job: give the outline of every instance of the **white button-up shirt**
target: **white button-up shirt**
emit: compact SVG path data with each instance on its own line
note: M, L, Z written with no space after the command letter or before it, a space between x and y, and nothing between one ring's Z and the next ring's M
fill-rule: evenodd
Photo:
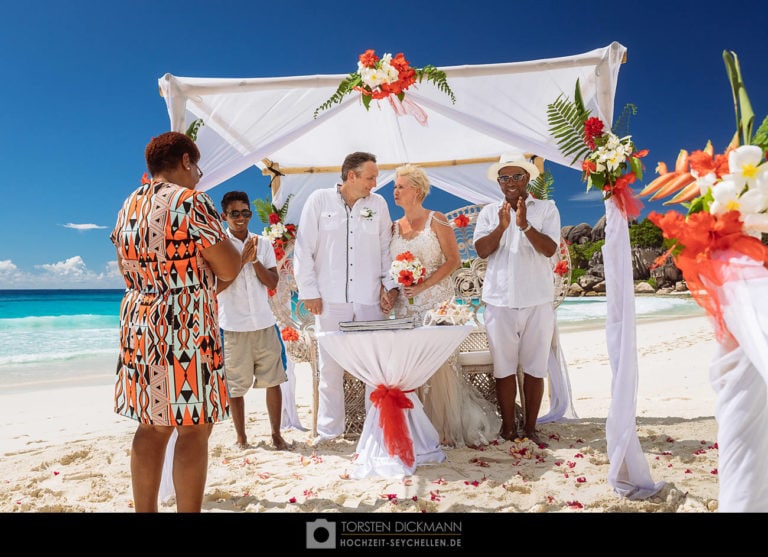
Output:
M554 278L553 258L547 257L537 251L523 232L519 230L515 223L515 214L512 210L512 222L502 236L499 246L487 259L487 267L484 281L482 298L484 302L497 306L513 308L524 308L554 301ZM526 200L527 221L537 230L547 235L558 245L560 241L560 215L553 201L536 199L529 195ZM478 215L473 236L475 242L479 239L491 233L499 224L498 214L503 201L487 204Z
M225 290L217 294L219 325L224 331L256 331L275 325L276 321L268 302L268 288L259 280L252 262L243 266L236 278ZM263 266L269 269L277 266L274 250L268 238L259 235L256 257ZM234 236L228 229L228 235L232 242L242 255L245 243ZM248 239L257 234L249 232Z
M357 200L352 208L348 208L337 187L315 190L308 198L303 208L298 227L294 253L294 276L298 285L300 299L322 298L325 303L356 303L368 305L378 305L380 300L380 288L383 283L389 289L396 287L397 283L389 277L390 258L391 220L386 200L376 192Z

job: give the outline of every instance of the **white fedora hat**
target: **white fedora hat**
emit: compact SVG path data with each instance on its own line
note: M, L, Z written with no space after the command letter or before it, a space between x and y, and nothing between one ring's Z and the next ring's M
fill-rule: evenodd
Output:
M496 182L499 175L499 171L503 168L509 166L519 167L525 170L529 175L530 180L534 180L539 176L540 172L539 168L531 161L536 157L535 155L525 154L517 152L510 152L500 156L499 162L491 165L487 171L487 176L489 180Z

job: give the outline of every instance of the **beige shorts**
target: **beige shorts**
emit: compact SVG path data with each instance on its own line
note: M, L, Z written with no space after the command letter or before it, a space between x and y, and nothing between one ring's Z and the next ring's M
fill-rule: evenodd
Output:
M498 306L486 305L484 315L487 335L494 368L493 375L499 379L514 375L519 364L526 374L539 378L545 378L548 374L548 362L554 331L556 316L551 302L536 306L516 309Z
M233 397L242 397L248 392L249 388L266 388L279 385L288 380L282 361L282 346L278 337L276 328L272 326L261 330L244 332L232 331L224 331L224 364L229 393Z

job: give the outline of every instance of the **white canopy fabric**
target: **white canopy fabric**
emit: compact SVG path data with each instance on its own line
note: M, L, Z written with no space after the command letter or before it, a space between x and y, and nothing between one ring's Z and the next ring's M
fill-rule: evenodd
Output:
M315 118L314 111L330 97L347 74L288 77L231 79L178 77L168 74L159 79L160 91L167 105L172 130L184 132L195 118L204 120L196 138L205 174L197 189L205 191L251 167L267 168L267 162L284 174L273 200L279 208L290 193L294 195L285 220L297 223L306 198L313 190L340 182L340 165L348 152L367 151L376 154L380 171L378 188L392 181L394 168L409 161L427 169L433 186L473 203L486 203L502 198L498 186L486 178L487 167L503 153L513 151L529 152L566 167L572 161L564 159L548 130L547 107L562 93L572 99L578 79L585 107L610 127L613 119L614 99L620 66L627 48L616 41L605 47L572 56L511 63L442 67L456 102L427 81L407 89L406 97L424 109L429 120L424 126L411 116L398 116L388 103L374 101L366 112L358 95L353 93ZM606 339L613 373L612 405L606 425L611 464L609 483L623 498L646 498L664 486L653 482L637 436L635 420L637 371L633 294L626 216L618 214L611 201L606 203L608 221L604 252L610 329Z
M168 74L159 79L160 92L167 105L172 130L184 132L192 121L201 117L204 123L197 136L205 175L197 188L205 192L254 165L264 170L267 159L286 174L274 199L277 207L293 192L286 220L296 223L304 201L311 191L340 181L339 167L348 152L367 151L376 154L380 169L379 188L392 180L394 167L407 162L425 165L434 186L473 203L487 203L501 198L498 186L485 178L486 167L503 153L511 151L530 152L561 165L569 166L548 132L547 107L562 93L572 98L576 81L580 82L586 107L608 124L612 120L619 69L627 49L615 41L608 46L581 54L523 62L442 67L456 102L430 82L418 83L407 90L405 97L421 106L429 118L424 127L411 116L398 116L386 101L372 101L369 112L365 110L357 93L347 95L342 102L314 117L314 111L330 97L347 74L264 78L205 78L179 77ZM354 69L357 60L352 59L349 66Z

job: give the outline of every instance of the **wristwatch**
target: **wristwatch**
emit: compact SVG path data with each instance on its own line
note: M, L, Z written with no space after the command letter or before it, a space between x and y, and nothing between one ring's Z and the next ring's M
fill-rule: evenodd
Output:
M517 228L523 233L525 233L529 231L532 227L531 223L528 221L526 221L527 225L525 228L519 227Z

